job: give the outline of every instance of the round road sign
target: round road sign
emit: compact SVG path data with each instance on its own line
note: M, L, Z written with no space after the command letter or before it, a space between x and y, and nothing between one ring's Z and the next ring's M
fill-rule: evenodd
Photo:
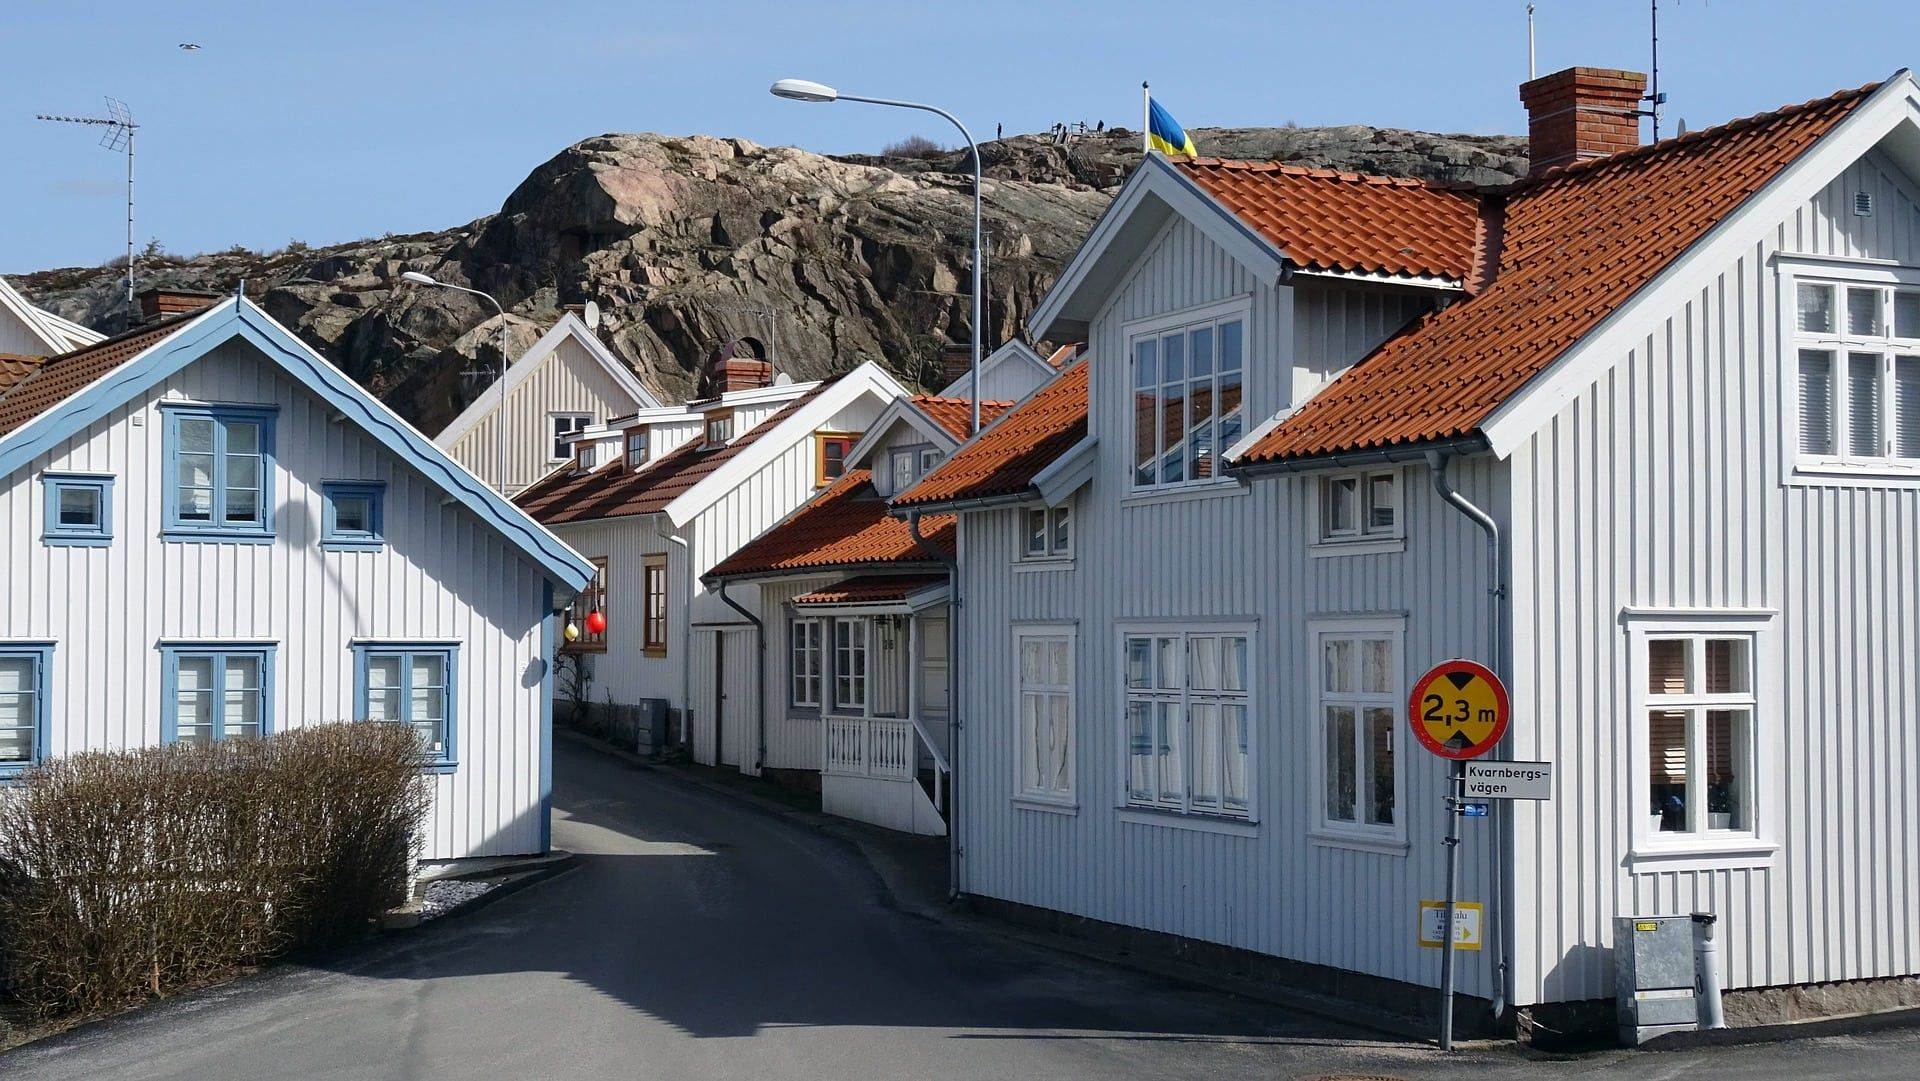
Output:
M1510 718L1510 704L1506 688L1492 671L1477 662L1456 658L1435 666L1416 681L1409 699L1409 716L1415 736L1430 753L1452 760L1474 759L1491 751L1506 732Z

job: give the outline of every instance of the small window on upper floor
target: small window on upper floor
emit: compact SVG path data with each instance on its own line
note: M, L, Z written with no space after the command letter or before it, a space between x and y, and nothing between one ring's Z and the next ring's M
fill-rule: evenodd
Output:
M45 490L45 516L43 539L46 544L57 546L106 547L112 540L112 496L113 480L112 476L48 473L42 477Z
M1404 536L1402 517L1400 473L1389 469L1328 475L1319 478L1316 502L1318 544L1331 549L1340 545L1399 540Z
M1059 560L1071 558L1073 553L1072 540L1073 523L1070 505L1028 509L1025 514L1026 537L1021 559L1026 560Z
M921 474L918 467L918 457L912 449L892 451L890 455L890 493L896 496L904 492L913 485Z
M857 434L837 433L816 433L816 485L827 485L846 473L848 455L859 438Z
M557 462L576 456L570 443L572 437L594 423L592 415L583 413L556 413L550 415L551 435L552 439L551 460Z
M331 550L378 550L384 546L383 526L385 485L377 482L329 482L322 485L324 507L321 547Z
M1795 445L1799 468L1813 472L1859 472L1920 475L1920 285L1800 279L1795 281L1794 342Z
M649 430L645 426L627 430L625 437L625 464L629 470L638 470L646 464L650 456L650 443Z
M705 414L705 444L711 448L729 443L733 437L734 427L734 417L731 409Z

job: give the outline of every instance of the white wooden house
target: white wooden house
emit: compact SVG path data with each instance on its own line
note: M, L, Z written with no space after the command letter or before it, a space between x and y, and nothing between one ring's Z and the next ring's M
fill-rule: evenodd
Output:
M751 623L755 649L763 649L768 676L752 699L750 723L763 754L754 767L817 776L824 811L910 833L945 835L950 777L951 634L947 575L954 558L952 516L896 517L888 501L942 463L969 436L974 402L945 396L903 395L885 406L847 456L847 473L787 517L704 574L706 584L738 607ZM1051 368L1001 383L1013 394L1026 394L1052 375ZM1007 401L980 402L981 422L990 425L1014 403Z
M434 441L472 472L511 496L573 457L571 441L578 433L618 417L661 406L659 400L643 385L631 367L614 354L578 314L566 310L557 323L436 436ZM505 475L503 485L499 480L502 434L504 438Z
M824 382L763 385L772 375L765 361L722 361L750 374L720 379L721 394L680 407L645 410L587 430L575 439L576 460L518 494L517 502L590 559L599 568L594 583L577 600L569 619L579 632L567 649L578 675L561 690L570 703L637 711L648 700L663 702L681 720L669 734L702 763L723 763L756 773L765 760L751 707L761 668L750 622L700 580L709 569L841 476L849 449L886 406L905 392L884 370L870 362ZM607 621L603 631L591 631L588 617L597 612Z
M48 359L0 393L0 742L0 775L74 752L247 737L305 725L358 718L411 724L422 736L435 797L419 856L431 860L545 851L551 788L549 694L559 608L590 580L593 567L249 302L237 297Z
M894 501L896 511L958 512L956 817L962 890L1025 911L1230 948L1194 955L1280 966L1297 982L1408 1005L1438 984L1438 953L1415 946L1416 905L1442 893L1445 766L1413 743L1406 718L1409 680L1449 656L1485 659L1511 684L1516 718L1498 757L1556 763L1554 799L1505 807L1464 827L1462 897L1488 904L1485 951L1463 954L1461 989L1491 1013L1611 999L1613 916L1704 911L1719 915L1724 985L1744 989L1920 975L1920 596L1920 88L1910 76L1636 149L1638 75L1578 68L1527 84L1535 174L1502 190L1476 190L1251 163L1150 159L1135 172L1033 317L1035 337L1087 341L1087 358ZM1074 536L1057 556L1032 541L1049 507L1070 507Z

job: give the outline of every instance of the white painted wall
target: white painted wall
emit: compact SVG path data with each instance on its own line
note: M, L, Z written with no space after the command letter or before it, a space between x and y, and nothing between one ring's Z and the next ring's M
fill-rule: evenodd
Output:
M1716 910L1728 987L1764 986L1920 973L1920 687L1919 490L1909 486L1786 483L1783 396L1795 375L1773 260L1783 252L1920 265L1920 206L1894 164L1876 154L1855 165L1727 265L1702 270L1695 293L1513 455L1516 757L1557 760L1560 799L1521 806L1515 822L1517 911L1537 914L1516 935L1516 993L1521 1003L1611 995L1611 916ZM1688 868L1629 861L1630 825L1647 800L1625 757L1637 731L1628 698L1628 642L1620 621L1625 608L1769 609L1783 664L1762 677L1762 705L1778 722L1757 737L1779 769L1755 802L1780 851L1768 859L1712 859ZM1874 216L1854 216L1852 194L1873 192Z
M505 407L506 494L514 494L553 470L550 416L554 413L588 413L598 424L641 407L576 339L567 336L526 376L509 390ZM446 449L453 458L491 484L497 471L496 427L500 424L500 407L494 406ZM498 392L497 385L488 387L485 400L491 401Z
M266 639L277 643L270 720L275 730L352 717L355 668L348 644L356 639L457 639L459 770L434 777L435 800L422 856L436 859L539 851L542 843L542 574L527 558L355 427L330 420L331 409L237 339L0 481L0 548L8 572L0 577L0 640L52 639L49 753L157 745L161 739L161 656L157 643L176 638ZM163 400L275 405L277 537L268 545L162 543L163 423L156 405ZM44 498L39 475L48 470L113 473L113 544L103 549L42 545ZM318 548L323 480L385 480L385 548L377 552L328 552Z

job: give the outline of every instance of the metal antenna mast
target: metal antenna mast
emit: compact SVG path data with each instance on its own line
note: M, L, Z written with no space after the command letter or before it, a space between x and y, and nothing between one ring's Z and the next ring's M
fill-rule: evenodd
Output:
M1649 92L1643 98L1649 103L1649 107L1645 112L1651 119L1651 142L1658 142L1660 135L1660 118L1661 108L1667 101L1666 96L1659 91L1659 63L1658 0L1650 0L1651 58L1651 83Z
M134 302L135 280L134 225L134 166L135 134L140 126L133 120L126 104L112 97L106 97L107 117L84 117L38 114L36 120L105 127L99 145L113 152L124 152L126 159L126 223L127 297L130 308Z

